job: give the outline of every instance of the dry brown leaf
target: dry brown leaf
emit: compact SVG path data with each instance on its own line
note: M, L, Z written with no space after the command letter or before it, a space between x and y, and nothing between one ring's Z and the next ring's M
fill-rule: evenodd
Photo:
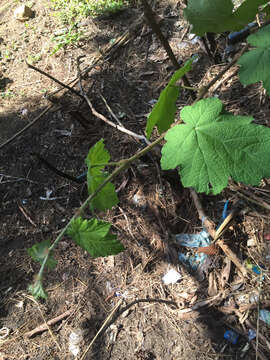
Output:
M210 246L204 247L198 247L197 249L197 253L203 253L207 255L216 255L218 252L218 250L216 246L214 245L216 244L211 244Z
M220 274L220 285L223 290L228 281L230 275L231 267L231 261L227 256L224 261L225 263L225 265Z
M208 295L211 296L215 296L218 292L216 277L214 272L211 272L209 275L208 281L209 279L208 291Z

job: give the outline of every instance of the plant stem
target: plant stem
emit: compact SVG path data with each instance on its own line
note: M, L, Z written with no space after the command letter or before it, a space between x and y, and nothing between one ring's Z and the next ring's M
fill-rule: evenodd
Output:
M124 162L127 160L121 160L117 162L114 162L104 163L93 165L91 165L91 168L99 167L112 166L112 167L115 166L119 166Z
M165 133L149 145L140 151L136 154L125 160L120 161L122 164L114 170L94 192L90 194L70 220L67 224L62 230L55 240L49 248L46 256L43 261L37 277L36 281L40 280L41 281L46 264L50 255L61 239L62 239L71 223L83 212L88 205L90 201L92 201L95 196L100 192L103 187L120 173L124 170L128 168L133 162L141 157L148 152L163 140Z
M200 90L199 88L195 88L190 86L181 85L182 88L185 89L190 90L196 92Z

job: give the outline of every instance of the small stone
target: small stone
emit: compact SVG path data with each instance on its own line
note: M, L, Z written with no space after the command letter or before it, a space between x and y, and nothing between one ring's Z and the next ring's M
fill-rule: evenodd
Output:
M29 19L34 17L34 11L32 11L29 7L25 5L22 5L17 8L16 8L14 12L14 16L17 20L22 21L24 21L29 20Z

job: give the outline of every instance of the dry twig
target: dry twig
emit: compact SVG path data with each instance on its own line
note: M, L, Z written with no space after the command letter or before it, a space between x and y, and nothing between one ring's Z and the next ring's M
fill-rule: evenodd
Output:
M68 310L62 314L46 322L41 325L30 331L25 333L24 336L27 336L25 337L30 338L35 335L43 332L48 330L48 326L49 326L53 325L62 320L73 314L74 310L75 309L71 309L69 310Z

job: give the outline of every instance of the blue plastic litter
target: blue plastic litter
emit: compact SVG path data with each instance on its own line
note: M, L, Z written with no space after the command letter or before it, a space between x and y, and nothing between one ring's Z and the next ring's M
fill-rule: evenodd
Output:
M236 44L244 40L250 33L250 29L254 28L253 27L257 26L257 24L255 21L254 23L250 23L243 29L237 32L233 32L229 34L227 38L228 40L227 42L228 44L225 49L225 53L227 57L228 56L233 53L236 49L236 47L235 49Z
M263 321L268 325L270 325L270 311L268 310L263 309L259 311L259 319Z
M228 207L229 201L228 199L225 203L222 214L222 223L228 215Z
M249 341L254 340L252 339L256 338L256 331L252 329L249 329L248 332L248 337Z
M243 40L250 34L250 29L258 25L254 22L253 23L249 23L245 28L237 32L233 32L228 35L228 44L234 44Z
M240 335L236 333L232 330L227 330L224 334L224 338L230 342L235 345L237 343L239 336Z
M252 271L258 275L262 274L261 273L260 269L257 265L253 265L252 267Z
M206 247L210 246L211 243L210 236L204 228L199 234L185 234L183 233L175 235L175 239L178 244L182 246L191 248ZM194 255L179 253L178 256L181 263L187 267L192 269L193 271L204 270L203 265L208 257L205 253L197 253ZM226 201L223 209L222 216L220 222L218 228L220 225L228 215L228 207L229 201ZM204 217L202 220L202 227L204 224Z
M179 234L175 235L175 238L178 244L182 246L193 248L202 247L206 247L210 245L210 238L208 233L204 230L201 233L197 234ZM185 266L189 267L194 271L198 270L198 266L204 262L207 256L206 254L202 253L198 253L193 256L188 254L186 255L182 253L179 253L179 261L185 265Z

